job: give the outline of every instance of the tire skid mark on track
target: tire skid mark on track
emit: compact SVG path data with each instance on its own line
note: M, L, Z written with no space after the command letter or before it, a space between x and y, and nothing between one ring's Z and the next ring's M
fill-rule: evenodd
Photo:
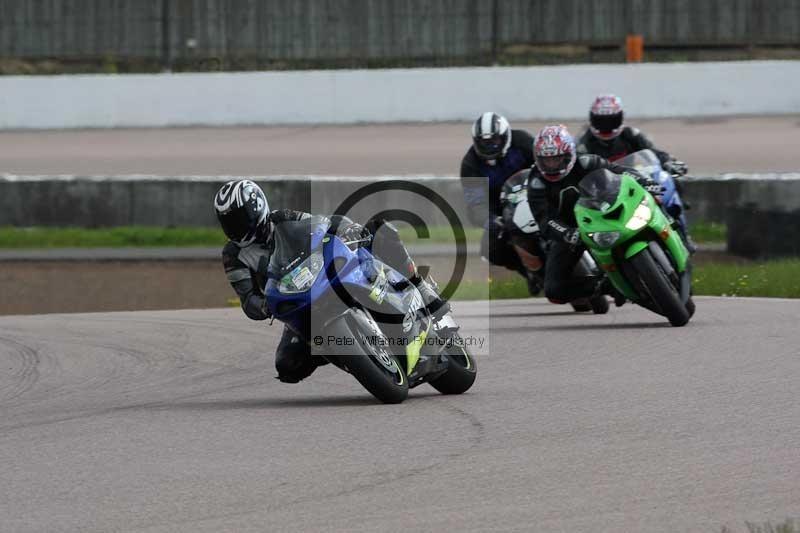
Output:
M163 395L168 394L177 386L188 386L193 389L203 388L224 378L233 379L233 381L225 385L208 388L201 392L192 392L174 397L169 397L137 403L120 405L109 407L90 407L76 411L72 408L70 415L64 416L62 408L58 407L45 414L45 418L28 423L0 425L0 432L5 432L98 416L102 416L122 411L134 411L142 409L169 409L171 402L227 392L242 387L257 385L264 382L263 376L253 377L254 368L241 368L230 365L222 365L205 362L193 362L193 366L200 367L197 371L177 375L169 374L163 380L147 381L141 386L135 381L131 383L122 382L123 387L117 387L113 390L118 397ZM62 392L61 396L77 395L86 392L85 388L71 389ZM56 398L48 395L47 401ZM92 391L102 395L103 391ZM144 373L142 377L153 376ZM246 379L240 379L237 375L241 375ZM17 415L26 415L23 411Z
M32 347L9 337L4 336L0 338L0 346L5 345L11 349L10 356L15 358L21 363L14 373L9 376L11 379L11 384L0 389L0 402L6 403L19 397L32 388L39 378L39 372L38 367L40 360L38 351Z
M241 360L255 363L248 366L213 361L192 359L190 350L193 331L200 330L207 334L210 323L202 324L196 322L161 320L131 320L118 316L97 320L100 315L82 316L74 315L47 326L49 332L60 337L57 343L44 339L43 350L58 353L69 352L87 355L88 368L97 370L57 384L37 395L26 397L25 404L15 405L5 399L3 407L16 407L8 413L7 422L36 413L45 417L30 423L0 425L1 432L101 415L132 408L126 404L109 407L103 399L113 392L114 396L135 402L137 398L158 399L137 403L132 407L144 406L151 408L174 399L164 395L164 391L190 391L179 398L190 398L198 396L193 391L211 384L213 393L262 382L261 372L267 361L260 362L247 351L231 355L235 361ZM146 327L140 336L133 335L139 342L136 348L123 340L132 332L124 329L131 321ZM23 350L15 342L13 354L24 353L23 377L30 374L31 349ZM65 398L77 399L77 411L74 400L69 415L64 416ZM235 382L225 387L213 387L213 383L232 378ZM21 386L17 379L10 395L16 396L23 392L16 390ZM101 326L102 334L96 335L97 322L107 323L109 327ZM47 324L53 317L39 317ZM253 371L258 372L259 378L253 379ZM244 381L238 377L241 373L247 377ZM32 382L24 387L30 389Z
M274 384L271 353L280 330L251 326L229 311L1 319L0 326L12 326L13 337L39 350L41 378L25 399L44 398L45 384L73 388L70 398L11 410L11 417L0 417L0 446L11 459L3 472L10 479L8 517L35 530L56 530L56 518L83 530L144 529L217 531L227 527L255 528L266 519L276 529L324 529L312 510L359 509L348 516L328 516L330 529L364 528L386 509L388 530L399 524L401 509L387 510L406 495L424 502L416 519L438 521L452 515L454 527L477 532L484 516L508 514L507 529L528 527L546 517L548 527L560 524L579 530L599 513L626 506L652 524L671 508L686 507L675 529L691 529L735 505L746 513L763 512L764 504L783 514L798 490L786 480L800 465L790 453L796 440L794 389L800 365L792 350L797 344L798 302L698 300L698 318L684 328L635 328L660 319L645 310L627 306L606 316L506 317L498 325L521 326L517 333L498 332L496 351L486 358L475 390L462 397L446 397L417 388L402 407L371 406L369 395L346 375L327 366L297 388ZM97 390L82 389L103 353L83 354L78 336L123 360L135 357L119 353L131 347L152 364L124 363L117 377ZM458 499L436 500L474 475L478 461L488 470L478 505L471 508ZM536 314L552 307L540 301L523 300L504 306L502 313ZM538 501L504 488L528 483L547 489ZM701 514L684 488L688 479L709 499ZM624 517L609 515L608 529L635 530ZM470 333L486 329L486 323L475 319L461 322ZM50 358L64 361L65 375L53 375ZM69 491L80 499L76 508L58 498ZM607 464L593 453L604 449L613 453ZM552 325L569 325L540 332L523 327ZM623 476L630 467L642 472L641 480ZM663 493L668 497L655 510L650 502ZM97 517L85 514L89 506L99 510ZM70 344L60 349L65 328ZM44 460L52 463L54 470L41 469Z
M132 348L124 344L107 344L107 348L132 355L141 354L142 360L153 368L169 364L173 370L182 368L189 365L225 369L239 369L236 365L219 363L199 360L192 357L191 344L194 336L201 336L211 342L211 336L208 332L215 333L218 323L174 319L162 320L133 320L119 317L114 320L122 325L134 324L151 327L146 330L147 337L142 338L140 348ZM237 352L233 354L223 354L228 357L234 355L238 357L252 355L249 351ZM241 332L256 337L259 332L249 329L242 328ZM189 377L185 375L170 376L169 379ZM228 334L233 330L226 325L224 333ZM224 345L227 339L219 341ZM204 345L204 349L210 349L208 345ZM107 319L100 321L105 322L112 321Z
M84 338L83 343L79 340L65 340L58 343L58 349L61 350L70 345L85 347L85 351L90 353L100 350L104 351L93 358L98 359L100 355L108 353L108 357L102 357L101 364L92 365L93 372L76 381L70 381L68 385L64 383L50 387L45 390L33 391L26 399L25 408L29 409L43 403L54 404L71 396L84 395L88 392L98 394L112 385L117 384L133 377L148 375L151 367L146 352L126 347L122 348L100 342L94 343ZM133 360L138 368L142 368L141 372L131 372L131 367L124 362L129 359ZM43 345L42 350L47 346Z
M451 402L443 401L444 404L447 409L457 415L467 420L474 432L473 438L471 439L472 445L476 447L482 445L486 438L486 430L485 426L475 414L464 409L458 407Z
M260 378L253 378L251 370L241 370L247 379L243 379L229 383L224 386L207 389L201 392L197 392L165 399L160 399L146 402L99 408L93 408L77 411L71 410L70 415L62 415L63 411L53 413L49 417L24 423L0 425L0 439L14 431L39 427L89 418L105 416L120 412L131 412L153 410L167 410L173 408L174 403L226 392L243 387L258 385L264 381ZM217 376L206 376L211 379Z
M164 317L152 318L142 318L134 316L139 312L129 312L119 312L103 314L88 314L83 316L87 317L91 317L95 323L114 323L126 326L131 324L167 328L174 326L180 326L195 329L206 330L210 327L219 327L219 321L199 318L195 320L170 316L173 311L154 311L153 313L160 313L165 315ZM225 331L239 331L249 334L254 334L257 330L250 323L238 324L225 324ZM187 310L186 312L195 312L198 310Z

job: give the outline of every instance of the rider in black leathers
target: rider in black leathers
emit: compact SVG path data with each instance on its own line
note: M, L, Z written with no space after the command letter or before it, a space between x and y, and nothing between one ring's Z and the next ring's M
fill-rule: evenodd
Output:
M613 162L641 150L649 149L656 154L664 170L672 174L674 183L683 205L683 209L689 209L689 204L686 200L683 187L679 178L689 172L686 164L676 159L665 151L658 149L648 137L638 129L624 124L624 113L621 99L614 95L600 95L594 101L589 114L589 125L577 143L577 154L595 154ZM690 252L694 253L696 247L688 232L688 228L681 226L679 230ZM668 212L671 217L679 218L682 213L680 207L673 205Z
M572 274L584 250L580 239L574 212L574 207L579 197L578 183L589 173L598 169L607 169L615 173L629 172L652 194L658 197L661 192L661 187L649 178L595 155L577 155L574 142L566 127L559 125L544 127L537 136L533 147L537 164L528 171L528 202L544 237L548 242L545 269L544 291L547 298L556 303L565 303L595 295L600 291L613 295L619 306L622 302L621 296L615 293L609 284L599 285L601 278L573 278Z
M623 125L617 137L607 140L595 136L589 127L578 140L577 150L579 154L594 154L602 157L610 161L615 161L623 158L632 153L646 149L652 150L666 169L671 170L674 159L671 155L664 151L657 149L649 138L637 128Z
M635 152L646 149L650 149L656 154L666 171L684 175L687 169L684 163L677 161L668 153L655 147L652 141L639 129L624 124L624 113L621 99L614 95L600 95L595 99L589 113L589 125L577 142L577 154L594 154L613 162Z
M271 256L275 248L274 227L285 222L299 221L312 216L308 213L287 209L270 211L266 197L258 185L249 180L237 180L226 183L219 191L214 200L217 217L229 241L223 248L222 259L227 278L239 298L243 312L252 320L265 320L271 317L263 290L266 284L267 270ZM434 285L421 278L412 259L399 237L396 228L384 220L373 220L365 226L354 223L345 217L329 217L338 227L336 234L346 240L364 240L368 248L384 262L408 278L420 291L427 306L439 317L449 310L449 304L439 298ZM285 326L276 353L275 364L279 380L288 383L296 383L310 375L317 367L327 363L324 359L312 356L310 348L297 333Z

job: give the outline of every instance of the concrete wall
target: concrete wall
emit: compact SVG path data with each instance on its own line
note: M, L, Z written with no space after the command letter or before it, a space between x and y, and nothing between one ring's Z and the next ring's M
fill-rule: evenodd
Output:
M150 176L110 177L39 176L0 176L0 226L61 226L102 227L132 225L178 226L213 226L217 225L211 204L215 191L228 179L224 177L181 177L165 178ZM690 221L720 222L728 225L728 251L748 257L769 257L800 254L800 174L777 175L730 175L692 179L685 182L686 196L693 206L688 214ZM403 180L423 185L429 192L422 197L397 190L369 197L345 213L355 220L363 222L386 209L406 209L416 214L428 225L444 225L449 222L442 211L428 199L435 193L441 196L455 212L461 224L466 227L469 219L463 200L460 179L453 177L420 177L403 177ZM336 212L344 200L352 193L374 183L393 178L301 178L289 176L257 178L269 198L272 209L289 208L328 214Z
M754 215L759 212L768 213L789 213L800 210L800 174L793 173L789 174L728 174L712 178L694 178L684 181L686 193L692 207L689 214L692 219L713 222L727 223L734 207L740 214L742 209Z
M144 75L92 75L21 77L0 77L0 129L108 127L156 127L160 126L440 121L473 120L476 110L493 109L515 119L582 119L586 104L595 94L612 91L623 96L629 113L638 117L715 116L800 113L800 61L743 62L616 65L580 65L541 67L502 67L437 69L411 69Z
M0 176L0 226L55 226L103 227L132 225L179 226L217 226L212 204L216 192L230 177L185 177L163 178L151 176L111 177L45 176ZM313 180L291 176L253 177L263 188L273 209L288 208L329 214L335 212L344 199L353 192L382 178L317 178ZM428 224L446 224L446 218L434 205L399 191L392 191L364 200L349 214L352 218L364 220L387 208L406 208L419 214ZM417 177L410 180L422 184L446 198L462 219L466 219L460 181L456 178L437 178Z
M515 43L553 43L622 44L627 33L643 33L646 42L660 45L785 43L795 45L800 27L800 6L795 0L607 0L592 2L584 0L346 0L260 0L256 1L210 0L4 0L0 5L0 56L88 58L111 56L189 61L197 57L255 57L270 61L364 58L452 58L488 56L499 47Z
M228 179L224 177L180 177L170 178L148 177L0 176L0 226L69 226L100 227L128 225L187 226L212 226L216 224L211 203L215 192ZM777 175L727 175L719 177L697 178L686 181L686 195L693 207L689 213L690 219L726 223L733 208L746 208L750 212L789 213L800 209L800 174ZM317 178L313 180L289 176L255 178L267 193L272 208L290 208L332 214L344 199L355 190L385 178ZM350 214L356 219L363 220L386 208L405 208L417 213L428 223L445 224L446 218L432 203L399 191L392 191L360 203ZM419 177L402 178L421 184L444 197L462 219L466 220L460 180L454 177Z
M719 222L727 224L727 251L733 254L756 259L800 255L800 174L746 175L733 174L723 176L715 180L691 180L686 183L686 191L693 208L689 213L691 219Z

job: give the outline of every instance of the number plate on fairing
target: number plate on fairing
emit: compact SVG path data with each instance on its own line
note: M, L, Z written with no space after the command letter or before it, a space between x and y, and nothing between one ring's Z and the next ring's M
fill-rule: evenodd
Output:
M311 272L308 267L304 267L291 273L291 277L293 284L297 287L303 287L312 280L314 276Z

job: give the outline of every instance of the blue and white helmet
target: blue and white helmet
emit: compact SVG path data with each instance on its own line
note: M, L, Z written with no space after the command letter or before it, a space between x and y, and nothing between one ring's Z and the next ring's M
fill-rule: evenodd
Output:
M257 238L262 239L268 237L269 231L268 215L270 211L267 199L261 188L251 180L244 179L226 182L215 195L214 204L217 217L226 236L233 242L242 247L252 244Z

